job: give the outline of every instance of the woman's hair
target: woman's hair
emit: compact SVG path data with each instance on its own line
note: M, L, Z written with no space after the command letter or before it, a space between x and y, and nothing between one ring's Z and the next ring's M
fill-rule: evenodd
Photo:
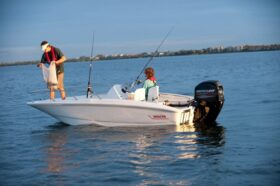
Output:
M148 79L149 78L150 78L154 76L154 69L151 67L149 67L145 69L145 73Z

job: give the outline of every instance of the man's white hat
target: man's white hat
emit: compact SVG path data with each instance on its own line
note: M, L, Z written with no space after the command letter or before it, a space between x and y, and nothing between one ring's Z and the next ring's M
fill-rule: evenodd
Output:
M50 43L47 43L43 45L42 44L41 49L44 53L46 49L49 44Z

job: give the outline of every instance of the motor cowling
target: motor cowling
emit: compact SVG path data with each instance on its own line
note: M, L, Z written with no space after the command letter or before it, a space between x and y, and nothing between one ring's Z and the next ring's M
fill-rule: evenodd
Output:
M209 80L211 81L206 81L202 82L195 87L195 95L194 97L196 101L197 102L195 111L194 120L196 122L203 122L207 124L210 124L214 122L218 116L223 106L224 102L224 93L223 86L219 81L213 80Z

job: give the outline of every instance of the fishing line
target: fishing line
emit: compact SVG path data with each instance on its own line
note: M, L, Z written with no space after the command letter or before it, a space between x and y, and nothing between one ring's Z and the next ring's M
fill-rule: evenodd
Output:
M139 79L142 74L145 70L146 68L151 62L156 55L157 55L160 48L166 40L172 31L173 31L174 27L172 27L165 36L159 45L153 53L153 55L152 55L144 66L140 73L139 74L136 79L132 84L131 82L130 89L132 89L135 85L135 84L139 82ZM126 87L122 89L123 92L127 92L128 91L128 87Z

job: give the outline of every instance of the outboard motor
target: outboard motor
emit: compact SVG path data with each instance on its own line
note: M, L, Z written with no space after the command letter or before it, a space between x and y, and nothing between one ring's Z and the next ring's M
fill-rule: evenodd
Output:
M195 87L195 97L194 97L197 103L195 111L194 120L196 123L199 122L203 122L206 124L211 124L215 121L223 106L224 102L224 93L222 84L218 81L210 80L212 81L206 81L199 84Z

